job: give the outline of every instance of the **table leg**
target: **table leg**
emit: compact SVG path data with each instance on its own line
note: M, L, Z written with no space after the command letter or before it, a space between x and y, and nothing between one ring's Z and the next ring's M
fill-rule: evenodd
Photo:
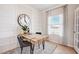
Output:
M30 54L32 54L32 45L30 45Z
M32 44L30 47L30 53L33 54L34 52L34 46L36 45Z
M35 45L33 43L32 48L32 55L34 52L34 47Z
M38 42L38 48L40 48L40 42Z
M44 39L42 43L43 47L43 51L45 48L45 43Z

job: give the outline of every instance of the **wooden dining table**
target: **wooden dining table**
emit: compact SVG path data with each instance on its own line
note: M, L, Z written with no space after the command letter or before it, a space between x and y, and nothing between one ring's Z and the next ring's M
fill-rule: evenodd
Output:
M48 35L44 35L34 34L21 34L21 35L24 39L22 40L27 41L32 43L32 47L31 48L33 54L34 52L35 43L36 45L37 43L39 48L40 48L40 44L42 44L43 48L44 51L45 47L45 42L48 38Z

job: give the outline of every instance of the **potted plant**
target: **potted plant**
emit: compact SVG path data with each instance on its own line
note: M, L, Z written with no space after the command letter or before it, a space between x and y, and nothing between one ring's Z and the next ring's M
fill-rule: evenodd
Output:
M30 31L29 30L28 26L24 25L23 27L22 25L22 29L24 33L25 34L26 34Z

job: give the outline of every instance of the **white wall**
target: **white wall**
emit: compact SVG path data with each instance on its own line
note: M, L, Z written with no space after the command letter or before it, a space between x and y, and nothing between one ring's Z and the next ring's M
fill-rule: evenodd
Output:
M17 45L16 41L17 43L16 39L17 29L16 14L16 6L14 5L0 5L0 53L5 51L6 50L13 48L15 48Z
M32 28L31 32L35 33L37 31L42 31L41 26L40 11L33 8L27 5L17 5L18 9L17 8L17 13L18 15L24 13L25 13L30 16L32 24L31 25L31 30Z
M17 47L18 47L18 41L16 37L18 33L18 29L19 27L17 23L17 18L19 14L24 13L30 16L31 17L32 27L31 29L33 30L31 32L35 33L37 31L42 31L41 28L40 22L41 23L40 19L40 15L39 11L27 5L0 5L0 53L13 49Z
M48 25L47 20L48 22L47 17L47 13L43 11L40 11L41 17L40 16L41 20L41 21L42 33L44 34L48 34L47 31L48 33L47 29L48 31Z

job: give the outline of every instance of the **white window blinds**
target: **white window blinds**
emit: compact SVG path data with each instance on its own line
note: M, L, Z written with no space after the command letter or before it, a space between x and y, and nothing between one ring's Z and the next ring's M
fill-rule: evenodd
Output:
M48 13L48 16L52 16L62 14L64 13L64 7L61 7L57 8L50 10L46 13Z

